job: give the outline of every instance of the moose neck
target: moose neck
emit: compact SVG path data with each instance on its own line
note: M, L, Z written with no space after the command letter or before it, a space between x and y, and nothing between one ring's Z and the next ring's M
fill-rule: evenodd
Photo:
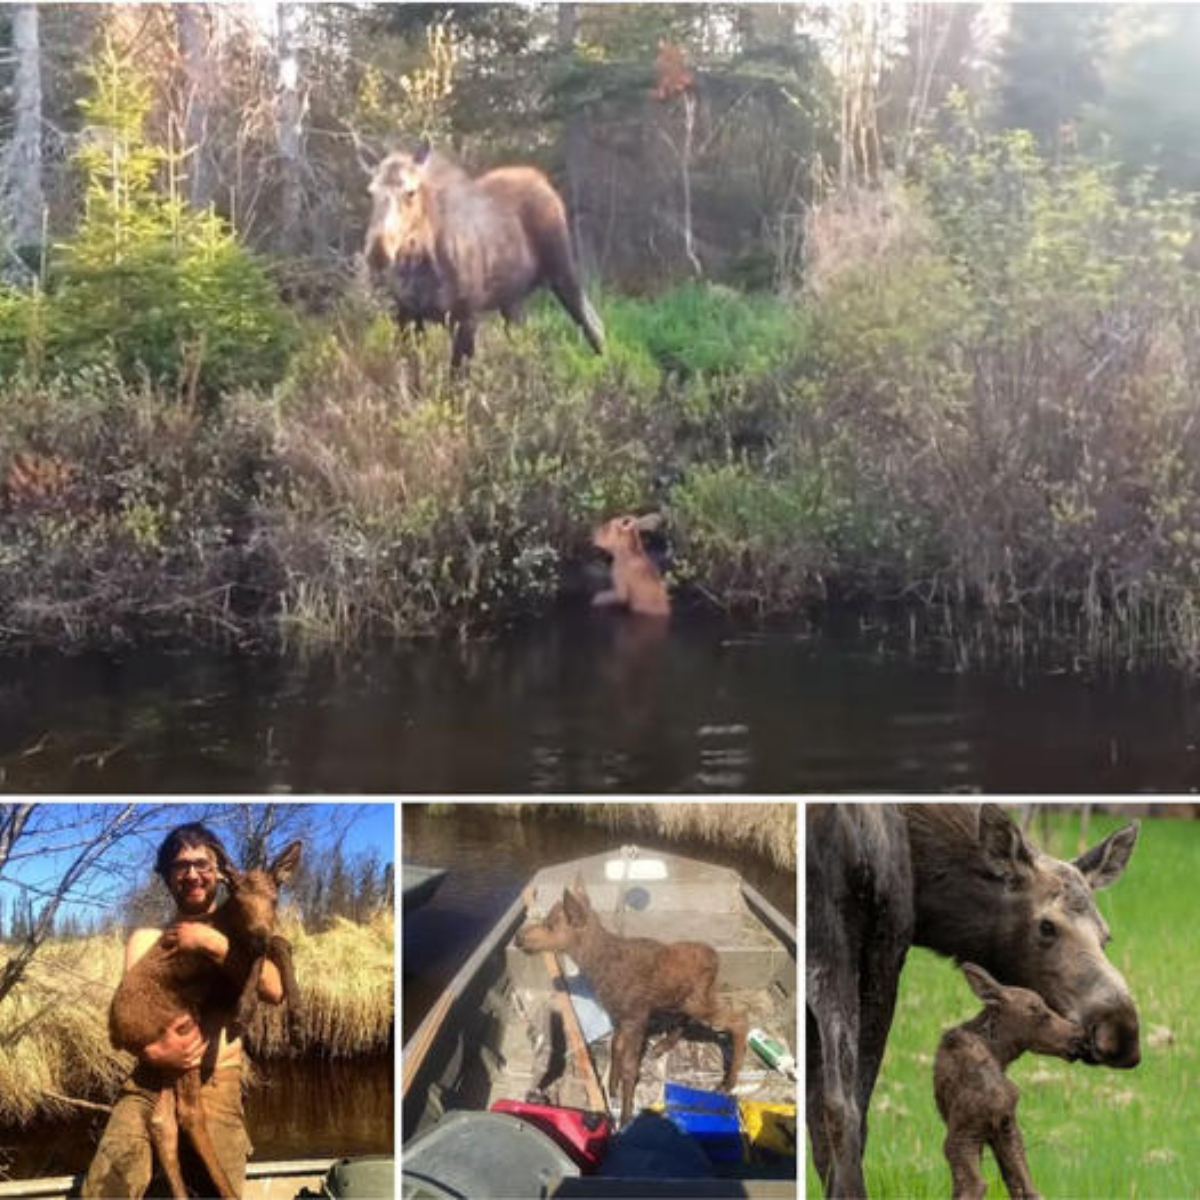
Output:
M1017 925L1026 902L1022 893L989 866L975 836L975 815L970 806L946 805L905 805L913 873L915 913L914 943L962 961L973 961L1002 978L1012 929Z
M617 940L616 936L607 930L594 912L590 912L586 924L581 930L575 943L568 952L585 974L592 978L595 973L596 966L612 956L612 943Z
M1025 1052L1025 1046L1019 1038L1005 1035L997 1018L985 1008L975 1017L958 1027L962 1031L976 1036L987 1045L988 1050L997 1061L1002 1071L1006 1070L1008 1066Z

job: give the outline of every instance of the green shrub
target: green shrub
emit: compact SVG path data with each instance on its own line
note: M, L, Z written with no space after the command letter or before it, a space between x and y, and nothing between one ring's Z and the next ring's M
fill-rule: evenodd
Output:
M766 478L760 470L745 463L698 466L670 492L671 525L676 534L676 574L695 583L710 598L726 608L766 612L794 611L802 602L823 597L823 581L830 567L823 530L823 488L819 472L796 471L780 478Z
M0 378L13 376L20 367L47 377L98 364L112 364L127 383L146 378L156 385L214 398L234 387L268 386L282 377L295 336L294 321L281 303L263 265L239 245L225 225L211 213L192 213L177 199L158 193L155 179L169 164L168 154L147 142L143 131L151 95L147 81L108 48L92 70L96 92L84 106L90 130L75 159L85 183L85 210L76 234L51 252L46 295L4 293L0 306L6 328L0 336Z

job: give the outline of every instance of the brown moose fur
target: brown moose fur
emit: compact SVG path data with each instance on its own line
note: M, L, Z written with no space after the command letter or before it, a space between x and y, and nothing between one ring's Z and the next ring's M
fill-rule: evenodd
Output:
M110 1039L115 1047L136 1053L159 1038L179 1017L187 1015L199 1025L201 1011L222 976L222 969L204 954L178 952L172 931L168 930L125 974L114 995L109 1012ZM242 1034L256 1007L258 982L264 958L269 958L277 965L294 1021L299 1009L299 993L292 967L290 943L274 932L279 887L291 875L299 861L302 843L296 840L285 848L267 870L239 871L219 854L218 869L231 894L212 916L209 923L229 939L235 963L245 958L248 972L238 988L239 999L230 1035ZM201 1067L195 1067L174 1078L165 1078L150 1123L151 1139L175 1197L188 1197L179 1163L178 1140L180 1126L187 1133L221 1198L237 1197L216 1156L201 1105Z
M642 530L655 528L659 522L657 516L649 515L644 517L620 516L610 519L593 532L593 544L612 556L612 588L595 594L592 601L594 606L623 605L632 612L654 616L667 616L670 612L670 600L662 575L645 550L640 534Z
M452 331L452 363L457 366L473 354L479 315L498 310L509 320L515 319L525 298L542 285L551 289L598 355L603 352L604 336L600 319L584 295L571 249L569 230L563 202L544 174L530 167L501 167L474 179L448 160L422 146L415 154L393 152L381 162L370 185L374 205L366 239L366 260L393 293L398 320L422 325L426 320L449 321Z
M987 1188L979 1166L985 1144L992 1148L1012 1200L1039 1200L1031 1177L1016 1116L1019 1090L1004 1074L1009 1064L1026 1051L1054 1055L1071 1061L1078 1057L1086 1043L1085 1029L1055 1013L1037 993L1024 988L1002 986L976 964L965 963L961 966L969 985L986 1006L976 1017L945 1032L940 1042L934 1063L934 1090L938 1109L948 1129L943 1149L950 1166L954 1200L981 1200Z
M744 1058L749 1024L745 1015L720 1001L714 993L719 958L711 946L697 942L666 943L643 937L621 937L606 930L595 913L582 886L565 890L543 922L525 926L517 935L516 943L524 952L555 951L568 953L586 976L614 1025L608 1093L615 1095L619 1081L621 1093L620 1124L629 1119L651 1014L664 1013L676 1018L670 1030L654 1047L655 1056L663 1055L678 1042L687 1018L732 1036L732 1054L721 1088L729 1091L735 1086Z

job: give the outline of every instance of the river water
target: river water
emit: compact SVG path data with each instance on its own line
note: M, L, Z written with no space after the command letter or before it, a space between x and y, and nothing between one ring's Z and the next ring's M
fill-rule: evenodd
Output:
M1167 671L1102 675L949 670L926 658L883 651L875 639L760 630L712 618L675 620L668 628L621 615L560 613L490 641L393 644L343 658L258 657L151 649L119 655L37 655L0 659L0 787L29 791L94 792L617 792L982 791L1007 793L1185 791L1200 787L1200 692L1186 677Z
M456 804L449 813L431 815L422 804L408 803L401 810L402 861L447 869L448 874L429 903L405 915L403 922L403 1042L407 1041L451 978L533 876L541 867L611 850L627 842L728 867L737 872L796 924L796 873L774 867L756 855L741 850L699 842L667 841L648 833L610 832L601 826L530 813L519 821L493 814L472 803Z

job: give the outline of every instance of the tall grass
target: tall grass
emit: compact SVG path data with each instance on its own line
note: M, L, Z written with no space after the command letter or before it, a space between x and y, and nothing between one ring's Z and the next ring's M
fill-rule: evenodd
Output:
M1195 1131L1200 1125L1200 1042L1195 1000L1200 974L1195 949L1195 879L1200 867L1200 821L1146 820L1128 872L1109 890L1098 894L1098 904L1114 935L1107 954L1126 977L1140 1011L1143 1061L1134 1071L1121 1072L1026 1054L1008 1072L1021 1091L1019 1116L1034 1181L1045 1196L1161 1200L1200 1195L1200 1164L1195 1151ZM941 1148L945 1132L933 1100L931 1061L942 1031L976 1013L980 1005L951 963L919 948L910 953L902 975L896 1015L870 1113L866 1174L869 1193L878 1198L943 1198L949 1193L949 1173ZM1055 816L1048 851L1071 858L1077 851L1078 817ZM989 1197L1005 1194L990 1151L984 1158ZM1088 840L1095 842L1123 822L1107 817L1093 819ZM809 1154L807 1177L808 1196L822 1195Z
M116 933L84 939L50 941L37 954L25 978L0 1007L0 1124L23 1124L41 1115L75 1110L71 1100L110 1102L133 1063L133 1056L112 1050L108 1040L107 1010L122 968L124 937ZM353 1056L386 1052L392 1041L394 1017L393 917L385 912L363 926L341 921L328 932L310 935L294 924L284 930L293 944L295 968L303 1003L297 1044L290 1045L283 1010L262 1006L246 1040L251 1052L264 1058L281 1055Z

